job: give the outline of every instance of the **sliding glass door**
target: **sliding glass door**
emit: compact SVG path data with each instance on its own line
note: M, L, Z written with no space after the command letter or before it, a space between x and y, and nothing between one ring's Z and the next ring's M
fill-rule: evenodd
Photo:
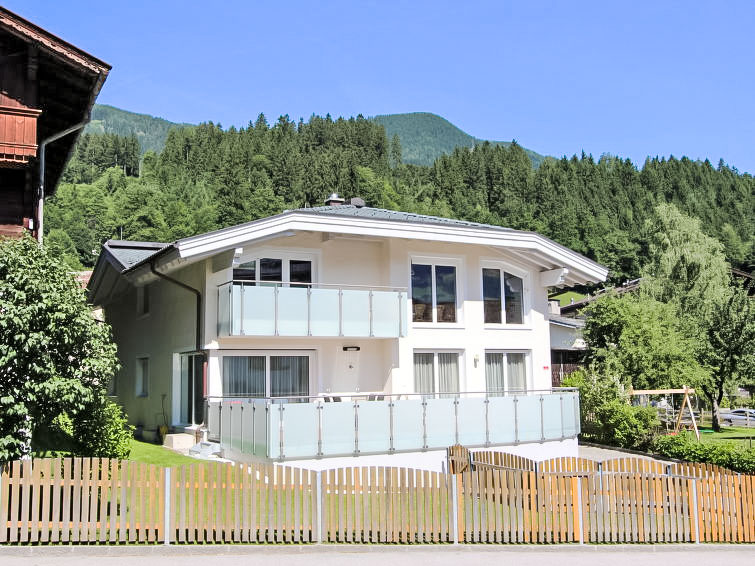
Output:
M312 354L308 353L262 353L247 355L223 355L222 360L223 382L223 396L230 397L238 396L249 397L305 397L309 395L310 369Z
M507 392L513 393L526 391L528 387L527 370L527 354L523 352L505 352L487 351L485 357L486 389L491 396L503 394Z
M416 393L431 394L439 393L443 396L459 393L459 362L460 354L456 352L414 352L414 384Z

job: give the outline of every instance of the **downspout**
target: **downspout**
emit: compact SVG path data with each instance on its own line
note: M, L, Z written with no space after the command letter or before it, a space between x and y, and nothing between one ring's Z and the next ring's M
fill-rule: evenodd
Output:
M43 212L45 192L45 171L46 159L45 154L47 145L73 132L81 129L89 123L90 119L88 116L85 120L72 126L49 137L42 141L39 146L40 158L39 189L38 196L37 219L37 239L39 244L42 245L43 239Z
M202 341L201 338L202 334L201 330L202 312L202 295L200 291L182 282L157 271L154 265L154 260L149 262L150 269L153 274L158 277L179 286L196 295L196 313L195 348L197 353L201 352Z

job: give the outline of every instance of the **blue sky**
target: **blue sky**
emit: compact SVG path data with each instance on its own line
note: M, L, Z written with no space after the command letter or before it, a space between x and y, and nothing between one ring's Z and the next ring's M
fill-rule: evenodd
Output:
M98 101L125 109L191 123L212 120L225 126L246 124L263 111L272 122L279 114L308 118L312 113L348 116L423 111L439 114L476 138L514 140L540 153L557 156L582 152L621 155L641 164L647 154L722 159L742 171L755 172L755 42L755 2L507 2L388 2L292 2L133 0L4 0L2 5L114 65Z

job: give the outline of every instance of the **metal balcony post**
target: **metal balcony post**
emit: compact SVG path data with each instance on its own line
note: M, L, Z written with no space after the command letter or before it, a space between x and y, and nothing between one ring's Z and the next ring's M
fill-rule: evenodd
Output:
M311 300L312 290L311 286L307 286L307 332L308 336L312 336L311 325Z
M322 404L318 404L317 409L317 456L323 456L322 445L323 440L322 431L322 412L324 408Z
M373 313L373 292L370 288L368 298L369 296L369 314L368 312L369 320L369 333L370 337L374 337Z
M284 436L285 432L284 427L284 412L285 408L283 403L279 403L279 457L282 461L285 457L284 450L285 445Z
M485 406L485 445L487 448L490 444L490 440L489 417L489 403L490 401L486 393L486 397L484 402Z
M544 420L544 397L541 393L540 398L540 413L541 435L541 441L545 441Z
M359 452L359 421L358 414L359 402L354 400L354 452L356 456Z
M519 444L519 438L518 415L518 397L515 395L513 400L514 406L514 424L515 440L515 444Z
M560 414L561 434L561 439L562 441L565 437L565 436L564 413L563 393L559 395L560 403Z
M252 400L252 454L256 454L256 405Z
M391 396L389 403L389 451L392 452L395 450L394 445L394 402Z
M459 399L459 395L457 392L454 402L454 410L455 432L455 444L459 444L459 424L458 415Z
M279 288L277 284L274 287L274 332L275 336L279 336L279 326L278 322L279 314Z
M422 398L422 417L423 439L423 449L428 449L427 442L427 437L426 414L426 409L427 403L424 395Z
M240 335L244 335L244 312L245 290L246 286L242 283L240 286L240 298L239 327L239 331ZM234 286L232 282L231 287Z

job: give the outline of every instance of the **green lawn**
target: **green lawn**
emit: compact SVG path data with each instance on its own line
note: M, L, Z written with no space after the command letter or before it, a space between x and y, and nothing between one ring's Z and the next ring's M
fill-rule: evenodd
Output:
M197 463L202 461L178 453L159 445L135 440L132 440L131 448L130 461L134 461L157 465L164 467L170 467Z
M720 433L715 433L709 428L700 428L701 439L706 441L725 442L734 441L743 443L747 447L755 446L755 442L751 442L755 437L755 428L737 427L733 427L723 426Z
M580 294L573 291L568 291L563 293L549 297L550 300L558 300L561 306L565 306L571 304L572 300L576 302L584 298L587 295Z

